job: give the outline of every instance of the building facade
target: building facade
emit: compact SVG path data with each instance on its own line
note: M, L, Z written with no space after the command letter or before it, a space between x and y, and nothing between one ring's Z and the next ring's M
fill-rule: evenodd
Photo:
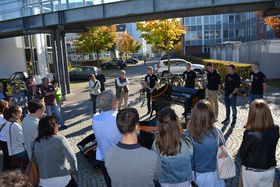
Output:
M231 41L236 41L247 42L254 41L262 39L269 39L273 38L273 35L269 28L267 28L263 21L263 17L259 16L257 12L244 12L246 13L225 14L205 16L199 16L184 18L184 26L188 27L188 31L184 38L185 54L197 55L205 53L209 55L209 46L220 44L224 42Z

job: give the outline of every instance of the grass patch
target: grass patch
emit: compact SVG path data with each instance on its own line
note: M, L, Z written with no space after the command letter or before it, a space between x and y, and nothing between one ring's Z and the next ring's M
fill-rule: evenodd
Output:
M88 87L88 81L71 81L70 86L71 89L84 89Z
M266 81L269 83L267 84L273 87L279 88L280 90L280 79L273 79Z

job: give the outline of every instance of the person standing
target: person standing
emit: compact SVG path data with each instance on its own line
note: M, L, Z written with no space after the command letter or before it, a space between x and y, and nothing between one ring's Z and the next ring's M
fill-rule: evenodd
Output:
M191 69L192 65L190 62L187 62L186 66L186 70L183 74L183 78L185 81L185 87L188 88L195 88L195 82L197 81L197 77L196 72Z
M136 109L132 108L126 108L117 113L117 126L122 135L121 140L115 145L110 148L105 154L105 164L108 172L111 178L112 186L117 187L150 187L155 186L153 181L158 181L160 174L160 160L158 155L154 152L143 147L139 144L137 139L137 135L140 131L139 119L139 115Z
M93 110L93 114L97 113L96 112L96 99L98 95L99 95L101 91L100 90L101 86L99 80L97 80L94 74L90 74L92 75L89 75L89 83L90 95L92 102Z
M103 75L101 69L98 68L96 74L96 79L99 80L101 86L100 91L102 91L100 92L105 91L105 85L106 79L104 73Z
M28 102L26 95L25 97L25 92L22 90L18 84L14 84L16 85L13 85L13 92L10 98L10 105L17 105L21 107L22 109L22 114L23 118L25 117L28 112L27 106L27 102Z
M144 85L147 89L146 88L147 95L146 93L147 99L147 107L148 111L147 114L150 114L151 110L151 101L152 93L155 89L159 82L157 77L154 73L153 67L151 66L150 65L147 69L148 73L145 77L145 80Z
M207 72L207 82L206 86L207 90L206 89L207 99L211 104L215 113L215 119L217 122L219 110L218 107L218 95L220 91L221 85L221 77L219 73L214 67L212 63L208 63L206 66Z
M121 110L122 106L122 102L124 102L124 108L127 108L128 100L129 87L128 86L129 82L126 76L126 72L123 70L122 70L119 77L115 79L116 91L116 97L118 101L118 110Z
M7 136L6 132L9 132L6 130L8 121L4 118L4 113L7 113L8 111L9 105L8 101L4 100L0 100L0 148L2 149L3 157L2 171L5 171L9 169L10 167L10 157L8 153L7 140Z
M33 76L29 76L27 80L27 86L26 95L29 103L33 98L34 100L34 90L37 89L33 87L37 87L36 86Z
M55 92L55 98L57 106L58 106L59 112L61 112L61 107L63 103L62 96L61 87L60 89L59 84L57 80L53 80L52 84L54 88Z
M24 142L29 159L31 162L31 152L32 144L37 137L38 135L38 125L39 121L43 116L45 111L45 107L43 103L39 101L34 100L34 101L29 102L28 109L30 113L23 119L22 124L22 128L23 132Z
M0 100L2 100L6 98L6 95L4 91L4 86L2 82L0 82Z
M224 99L226 111L226 119L221 123L226 124L228 124L230 121L230 106L232 109L232 125L236 124L237 114L236 101L237 103L237 95L240 84L240 79L239 75L235 72L235 66L232 64L228 66L228 74L226 75L225 82L225 94Z
M270 110L268 104L264 100L260 99L256 99L251 103L248 116L247 122L245 126L246 129L244 133L242 143L240 149L240 155L242 163L242 181L244 187L272 187L274 182L275 172L275 168L277 164L276 159L276 148L279 138L279 126L275 124Z
M116 122L117 110L116 112L117 104L116 99L112 91L111 90L107 90L105 91L100 93L97 97L97 105L100 111L102 112L97 114L92 117L92 128L95 135L97 144L96 155L96 160L100 161L101 165L102 172L106 183L108 187L112 186L111 185L111 181L106 169L104 161L104 156L105 152L109 150L111 147L119 142L121 138L121 135L117 127Z
M57 105L55 101L55 91L54 87L50 84L50 82L49 78L46 77L42 79L43 86L42 84L41 91L42 95L44 98L45 105L46 107L47 115L50 116L54 113L57 118L58 118L59 124L60 124L62 129L66 129L67 127L64 122L61 112L60 113Z
M267 83L266 77L263 72L262 73L259 69L259 64L256 62L254 62L251 66L251 68L252 72L250 73L251 87L248 98L249 102L249 104L256 99L260 99L263 98L263 95L267 88Z

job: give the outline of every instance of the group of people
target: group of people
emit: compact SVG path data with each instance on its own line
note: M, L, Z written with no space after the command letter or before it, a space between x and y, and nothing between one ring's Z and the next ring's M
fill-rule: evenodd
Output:
M138 137L140 132L139 117L138 111L133 108L127 108L117 111L117 100L112 91L108 90L101 93L97 96L97 104L102 112L92 116L92 126L97 142L96 159L99 160L102 166L102 170L107 186L121 187L140 186L188 186L196 184L201 187L221 187L225 186L225 181L219 178L217 172L217 155L218 149L225 141L221 131L215 127L216 116L211 103L206 100L201 100L193 107L189 123L186 132L182 130L181 125L175 111L169 107L163 108L157 118L158 133L156 133L151 150L142 147L138 141ZM240 154L242 162L242 179L240 179L245 187L272 186L274 182L276 159L275 155L276 147L279 137L279 127L274 124L273 118L270 110L267 104L264 100L257 99L251 103L247 121L245 125L245 130L240 150Z
M48 106L44 104L41 100L33 100L29 102L28 107L29 114L27 114L22 120L22 108L18 105L9 106L8 100L0 100L0 144L3 154L3 171L18 169L24 171L33 158L36 161L40 175L40 181L39 186L46 187L77 186L71 175L77 171L77 161L75 155L70 146L67 140L64 136L58 134L59 121L57 117L52 115L44 116L44 113Z

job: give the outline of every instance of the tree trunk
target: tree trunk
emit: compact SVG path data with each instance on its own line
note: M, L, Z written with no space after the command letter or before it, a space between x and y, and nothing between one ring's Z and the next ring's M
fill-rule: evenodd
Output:
M171 63L170 58L170 51L167 51L168 64L167 62L168 66L168 72L171 73L170 70Z
M99 52L95 53L97 54L97 67L100 68L101 66L99 56Z

